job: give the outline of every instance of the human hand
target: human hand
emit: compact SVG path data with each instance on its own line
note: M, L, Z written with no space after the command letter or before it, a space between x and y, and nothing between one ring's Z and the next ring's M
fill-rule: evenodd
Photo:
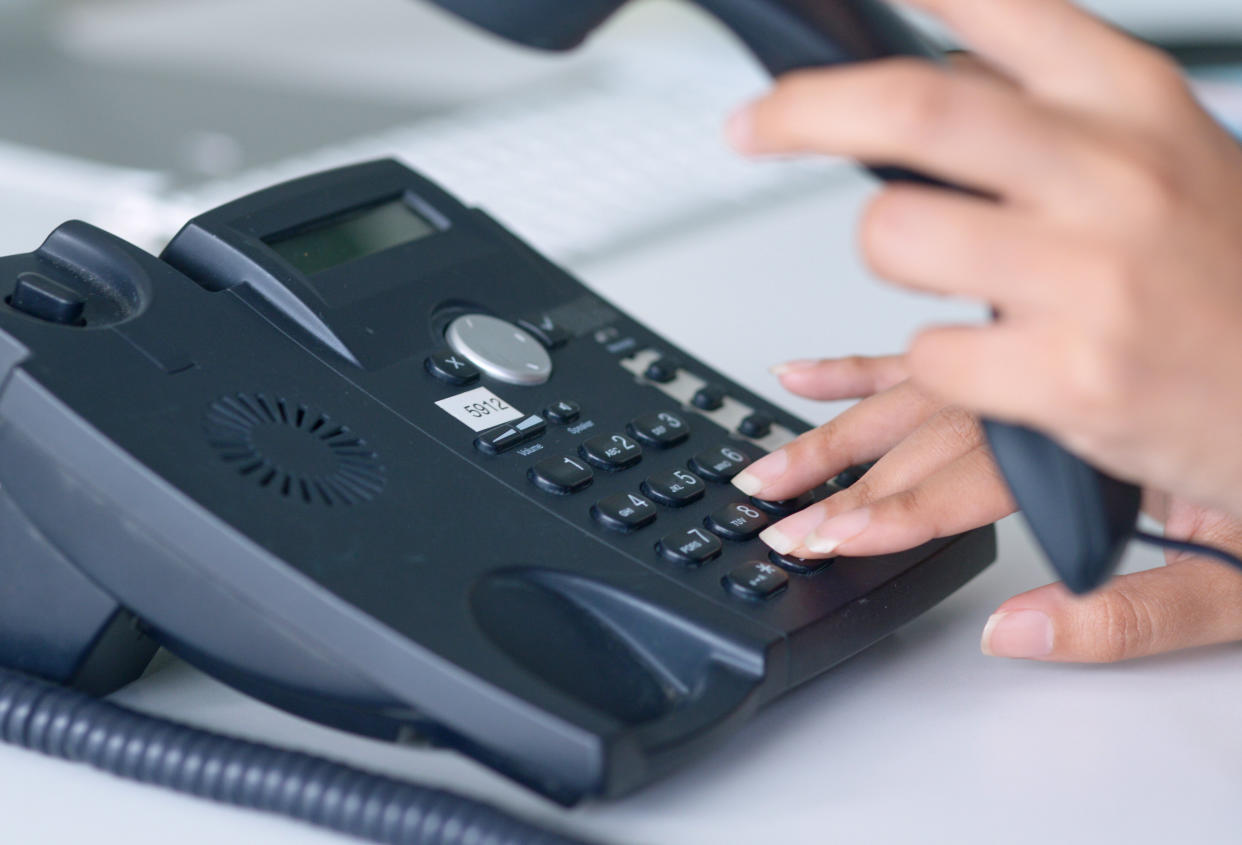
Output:
M852 487L775 524L761 537L778 551L806 557L883 554L982 525L1013 512L1013 503L989 456L978 423L969 415L923 393L908 380L901 356L799 362L777 368L782 384L796 394L815 399L864 398L840 416L752 465L733 482L746 493L770 499L793 498L852 465L880 458ZM1057 583L1026 592L1003 603L985 624L982 649L990 655L1057 661L1099 662L1126 659L1199 645L1242 640L1242 574L1215 562L1170 551L1166 567L1118 577L1087 597L1075 597ZM1238 552L1242 550L1242 521L1161 495L1147 494L1146 509L1164 522L1167 535Z
M1041 429L1111 474L1242 514L1242 451L1237 438L1242 396L1242 148L1199 107L1173 63L1162 54L1113 30L1063 0L907 0L946 21L995 72L993 76L902 59L790 74L730 124L735 145L750 153L817 152L912 168L976 190L987 197L906 185L889 185L871 205L860 228L864 253L878 275L916 289L987 300L1001 315L993 325L932 328L917 335L910 348L909 367L915 389L979 413Z

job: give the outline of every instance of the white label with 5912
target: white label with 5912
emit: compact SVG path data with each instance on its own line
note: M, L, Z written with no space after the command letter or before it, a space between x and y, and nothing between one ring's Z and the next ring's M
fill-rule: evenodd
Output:
M476 432L482 431L513 420L522 418L524 414L484 387L479 387L436 402L436 405Z

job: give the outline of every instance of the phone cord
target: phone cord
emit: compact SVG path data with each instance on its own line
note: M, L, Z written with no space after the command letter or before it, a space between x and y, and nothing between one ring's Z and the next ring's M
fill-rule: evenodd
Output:
M1242 559L1221 549L1196 543L1172 539L1164 536L1142 531L1137 531L1134 536L1137 540L1156 546L1195 555L1213 558L1242 570Z
M225 804L277 814L362 839L392 845L586 845L583 841L538 828L488 805L438 789L421 786L360 770L320 757L217 734L141 713L41 680L0 667L0 740L64 760L83 763L122 778L159 786Z

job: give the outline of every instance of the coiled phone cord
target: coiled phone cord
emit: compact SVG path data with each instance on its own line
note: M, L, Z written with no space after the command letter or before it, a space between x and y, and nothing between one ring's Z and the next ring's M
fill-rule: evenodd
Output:
M235 806L277 814L359 838L390 845L586 845L581 841L540 829L485 804L438 789L424 787L352 768L323 758L221 735L137 712L30 676L0 668L0 740L50 756L85 764L120 777Z

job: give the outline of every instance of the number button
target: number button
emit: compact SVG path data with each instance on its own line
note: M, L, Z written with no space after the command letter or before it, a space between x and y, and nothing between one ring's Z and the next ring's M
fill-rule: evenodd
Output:
M584 462L572 457L564 456L544 459L529 469L528 476L537 486L548 492L556 494L567 494L579 491L591 484L594 473Z
M770 522L769 518L762 512L749 504L733 503L710 514L705 520L706 527L728 540L745 541L755 538Z
M766 561L752 561L733 570L722 579L723 586L733 594L746 599L766 599L785 589L788 583L788 576L778 566Z
M478 379L480 375L479 370L462 356L449 350L441 350L433 353L425 360L425 368L429 374L449 384L456 385L463 385L468 384Z
M779 501L765 500L751 497L750 502L760 509L773 516L782 517L790 515L805 508L814 503L815 499L814 495L809 492L798 497Z
M660 412L639 417L628 424L628 430L640 441L648 445L660 448L668 448L684 442L691 433L688 424L681 416L668 412Z
M611 471L627 468L639 462L642 455L642 449L634 440L624 434L601 435L586 441L579 448L580 454L590 463L600 468Z
M631 493L623 493L601 499L592 508L591 512L594 519L602 525L615 531L628 532L635 531L653 522L656 517L656 508L647 498Z
M704 495L706 486L702 480L687 470L680 469L669 472L657 474L648 478L643 482L642 491L657 502L670 507L682 507L698 500Z
M695 455L690 462L690 468L700 476L716 482L727 482L753 460L737 447L729 444L723 444Z
M699 528L691 528L686 530L667 535L658 542L657 549L662 556L671 561L692 566L697 566L718 556L722 550L722 543L716 536Z

